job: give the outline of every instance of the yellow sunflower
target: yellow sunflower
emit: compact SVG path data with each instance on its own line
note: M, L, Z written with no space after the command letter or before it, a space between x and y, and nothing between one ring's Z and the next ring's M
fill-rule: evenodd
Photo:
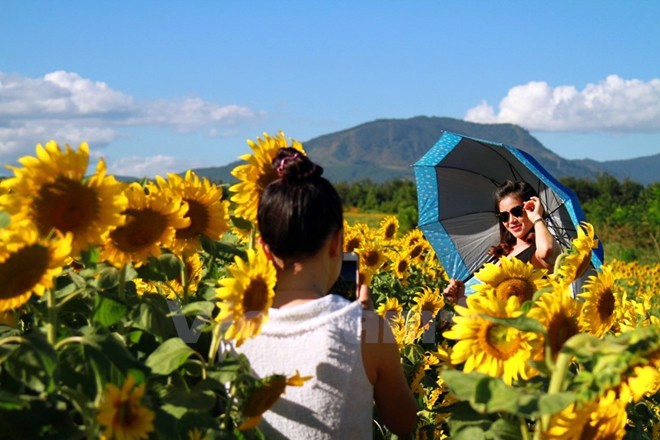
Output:
M515 317L519 315L519 304L517 298L512 296L505 302L497 299L493 293L472 295L467 298L467 307L455 306L454 326L443 334L447 338L459 341L454 346L451 352L451 362L455 365L464 363L464 371L469 372L475 370L494 377L501 377L507 385L520 378L525 380L538 373L527 365L527 361L537 357L540 346L537 335L490 321L481 315L503 318L510 317Z
M168 174L167 179L157 176L156 181L160 189L165 195L174 200L180 199L189 206L185 217L189 219L190 223L187 227L176 229L175 239L172 244L172 251L179 253L198 251L201 247L200 242L200 236L204 235L212 240L219 240L224 232L229 229L229 203L222 200L222 192L220 188L205 178L201 179L193 172L188 170L183 178L177 174Z
M531 263L526 263L514 257L501 257L499 265L492 263L486 263L475 275L483 284L476 284L473 289L478 292L493 292L500 301L505 302L511 297L516 297L520 304L533 298L534 294L540 289L548 285L548 281L543 278L547 271L543 269L535 269Z
M204 267L199 253L194 253L184 258L184 272L177 278L166 281L159 281L145 280L137 278L133 280L136 286L136 290L139 296L145 293L156 294L161 294L167 298L172 300L184 297L184 293L191 295L196 293L198 285L203 273ZM185 284L182 280L182 276L185 276Z
M393 275L398 279L404 282L408 277L410 273L411 262L407 255L402 254L390 253L390 258L387 259L392 262L391 263Z
M600 337L610 330L616 321L619 314L619 310L623 305L624 301L623 294L619 288L615 286L615 279L611 270L608 265L603 265L600 272L596 275L590 276L584 286L584 292L579 295L584 301L581 317L581 323L588 332L596 336Z
M610 440L623 439L626 433L625 427L627 421L626 402L618 398L614 390L609 390L601 397L595 401L584 404L572 404L560 412L551 417L550 425L542 438L552 440L580 440L584 439L597 440Z
M141 401L145 391L145 384L143 383L136 387L133 375L128 375L121 389L112 384L108 384L101 397L101 402L98 408L97 421L105 428L102 434L101 439L120 439L133 440L146 439L154 429L153 422L155 413L143 405Z
M24 304L29 300L32 293L40 296L49 288L53 287L53 278L61 273L62 269L70 254L72 245L72 235L56 233L49 239L40 239L36 230L28 228L20 231L10 230L1 230L0 239L0 312L14 309Z
M406 252L409 259L416 262L420 263L424 261L426 253L430 248L429 243L424 239L417 241L409 246L407 248L404 252Z
M344 237L343 252L354 252L355 250L360 248L368 241L366 237L370 233L367 230L366 225L360 223L353 226L349 225L344 219Z
M111 228L122 224L124 219L121 213L126 205L126 198L122 192L122 186L114 177L106 175L106 167L103 160L99 161L94 175L85 178L89 160L89 146L85 143L81 143L77 152L67 145L64 151L52 140L44 147L37 145L36 150L37 157L25 156L18 160L24 167L8 167L14 171L14 177L4 180L0 185L10 191L0 197L0 206L12 214L12 222L31 221L44 237L52 230L72 234L72 254L77 255L92 245L104 242Z
M415 297L412 309L415 313L419 313L421 317L420 321L424 324L434 319L436 316L445 305L443 296L439 290L426 287L422 287L422 290Z
M370 241L364 243L361 248L355 249L354 252L359 255L359 283L369 285L373 276L380 271L385 264L387 260L385 256L385 251L380 242L376 241Z
M138 183L132 183L126 187L124 192L128 201L127 208L122 212L126 217L126 223L112 230L103 246L102 257L115 266L120 267L132 261L136 267L141 265L151 256L156 257L161 254L161 246L170 248L175 236L176 229L186 228L190 223L190 219L185 217L187 205L182 203L181 199L171 199L163 195L156 185L149 184L144 188Z
M424 260L421 265L421 270L422 268L424 274L432 279L443 279L449 282L450 280L444 268L440 262L434 250L430 247L426 253Z
M392 215L386 217L381 221L379 229L378 234L382 240L387 242L391 241L395 239L399 228L398 218Z
M272 166L272 161L280 148L292 147L306 155L301 143L292 139L290 146L281 130L276 137L272 137L263 132L264 139L258 138L256 144L251 140L246 140L254 154L240 155L240 159L248 162L234 168L230 173L240 181L230 187L230 191L235 193L231 198L232 202L236 203L235 215L256 224L258 203L261 194L267 185L278 177Z
M216 297L222 301L217 303L219 310L218 314L215 318L217 322L230 322L224 336L229 339L235 339L238 347L248 338L257 335L268 316L268 312L274 296L274 287L276 283L276 269L263 252L247 249L247 262L236 256L234 264L230 265L228 269L232 276L217 281L220 287L216 289Z
M630 372L621 382L619 394L624 401L628 401L639 402L643 397L655 395L660 389L660 351L657 350L646 355L643 364L639 364L632 367Z
M572 298L570 288L564 284L556 287L553 291L542 294L534 304L528 315L542 323L547 331L548 343L550 347L553 359L556 359L564 344L567 340L581 331L580 326L580 312L582 303Z
M283 375L272 375L260 381L245 402L243 408L243 415L247 417L245 421L238 426L238 430L246 430L251 429L257 426L261 420L264 413L271 408L285 391L286 386L303 386L306 381L310 380L313 376L301 376L297 369L296 374L288 378Z
M411 248L416 244L420 242L426 241L422 231L419 229L412 229L403 236L401 240L402 242L401 247L406 248Z
M408 312L407 314L399 313L394 314L389 320L392 331L399 350L408 345L414 344L424 333L424 328L420 325L419 314Z
M599 242L595 238L594 229L591 224L584 222L577 229L577 236L571 243L571 247L563 253L557 258L552 276L558 281L568 284L572 283L575 279L583 275L589 266L590 262L592 249L597 248Z
M376 310L377 314L383 317L388 318L395 314L400 314L403 312L403 308L396 297L388 297L384 303L380 304Z

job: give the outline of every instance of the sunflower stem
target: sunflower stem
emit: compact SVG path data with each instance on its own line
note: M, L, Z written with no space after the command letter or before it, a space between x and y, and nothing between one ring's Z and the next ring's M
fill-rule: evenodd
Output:
M57 327L57 310L55 302L55 296L53 290L49 288L46 290L47 308L47 315L48 317L46 325L47 337L49 343L54 346L56 341Z
M562 391L564 383L573 355L571 351L567 350L565 351L561 351L557 358L554 370L553 370L548 389L548 395L556 394ZM540 438L542 432L544 432L548 428L550 420L550 415L544 415L541 420L541 423L537 425L537 434Z
M522 440L529 440L529 430L527 422L525 418L521 416L518 416Z
M19 336L10 336L0 339L0 346L7 344L14 343L20 344L24 343L28 341L26 338Z
M249 243L248 244L250 249L254 249L255 247L256 231L257 233L256 224L252 223L250 231L249 239Z
M182 302L184 305L188 303L188 286L186 270L186 266L184 257L181 257L183 263L181 267L180 274L181 283L183 294Z
M126 283L127 263L125 263L122 267L120 271L118 290L118 295L121 301L125 302L126 297L125 293Z
M215 323L212 333L212 338L210 346L208 358L208 362L209 366L214 365L216 356L220 345L221 337L221 323Z
M72 336L64 339L55 344L54 348L56 351L60 349L63 346L70 343L79 343L83 342L83 337L77 336Z

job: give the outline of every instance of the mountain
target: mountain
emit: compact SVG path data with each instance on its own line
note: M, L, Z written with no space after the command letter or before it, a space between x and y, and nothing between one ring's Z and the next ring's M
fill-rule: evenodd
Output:
M516 147L529 153L557 179L566 176L579 177L593 177L605 172L619 179L629 178L645 185L658 180L658 171L660 167L660 155L627 160L600 162L592 160L572 160L564 159L545 147L525 129L513 124L478 124L450 118L421 116L408 119L382 119L362 124L352 128L314 138L303 143L304 148L310 156L326 170L324 175L334 182L369 179L378 182L401 178L413 179L412 166L439 138L443 130ZM232 182L236 180L229 173L240 161L221 167L202 168L194 170L197 174L217 181Z

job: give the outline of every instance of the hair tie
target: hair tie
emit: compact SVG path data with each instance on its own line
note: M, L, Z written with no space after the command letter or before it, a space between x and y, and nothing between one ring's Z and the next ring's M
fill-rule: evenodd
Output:
M284 173L286 163L293 160L297 159L299 157L299 153L298 153L293 154L293 155L282 158L276 170L279 177L282 177Z

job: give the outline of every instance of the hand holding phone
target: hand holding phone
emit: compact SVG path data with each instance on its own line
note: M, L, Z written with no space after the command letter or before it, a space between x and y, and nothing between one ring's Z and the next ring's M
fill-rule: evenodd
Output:
M344 253L343 256L342 265L338 279L332 287L332 292L350 300L355 300L357 297L359 266L358 255L351 252L349 253Z

